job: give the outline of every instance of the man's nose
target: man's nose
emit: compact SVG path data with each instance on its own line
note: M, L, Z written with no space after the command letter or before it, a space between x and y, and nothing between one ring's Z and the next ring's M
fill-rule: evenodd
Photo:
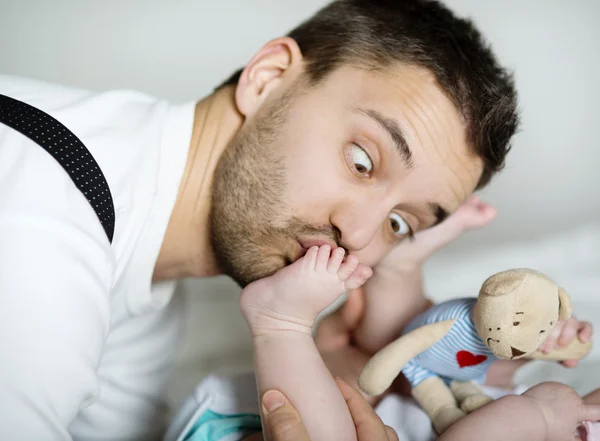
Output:
M345 204L332 213L331 218L331 223L339 232L340 245L350 251L358 251L367 247L373 240L387 218L389 211L380 204L373 203L361 204L352 203L350 204Z

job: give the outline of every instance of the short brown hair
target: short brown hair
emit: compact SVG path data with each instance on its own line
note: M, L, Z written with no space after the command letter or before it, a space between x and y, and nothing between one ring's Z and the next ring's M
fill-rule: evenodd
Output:
M458 17L439 1L429 0L335 0L287 34L298 43L306 63L306 73L311 84L318 83L343 64L354 64L363 68L380 69L399 62L425 67L434 74L438 82L463 116L467 132L467 139L475 153L484 160L484 170L476 188L481 188L488 184L494 174L504 168L505 158L511 147L511 139L518 128L517 94L511 73L499 65L492 51L471 20ZM221 86L237 84L242 70L238 70Z

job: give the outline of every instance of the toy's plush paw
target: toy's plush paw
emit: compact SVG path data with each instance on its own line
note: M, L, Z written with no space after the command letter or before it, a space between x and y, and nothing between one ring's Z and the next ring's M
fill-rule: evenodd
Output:
M460 409L456 407L445 407L440 410L432 420L433 426L438 435L442 434L456 422L465 416L467 414Z
M570 360L581 360L589 354L592 348L592 341L582 342L578 339L575 339L566 346L558 348L546 353L539 350L533 353L527 358L535 360L559 361Z
M492 398L484 394L477 394L466 397L461 403L460 406L461 410L468 414L493 401Z
M450 385L451 390L461 409L468 414L485 405L492 401L492 398L484 394L484 392L480 385L474 382L470 382L453 381Z

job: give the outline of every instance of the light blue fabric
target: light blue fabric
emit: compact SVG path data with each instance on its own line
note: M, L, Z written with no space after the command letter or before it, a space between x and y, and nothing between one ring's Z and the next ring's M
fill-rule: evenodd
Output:
M260 418L258 415L250 414L240 414L224 415L208 410L201 416L191 429L184 439L184 441L217 441L228 435L235 434L245 437L251 434L262 430Z
M414 319L406 328L406 333L422 326L448 320L454 319L455 323L443 338L408 362L403 368L402 372L413 388L429 377L440 376L448 385L452 380L465 381L472 381L483 383L489 366L498 359L480 338L475 327L473 311L478 298L463 298L451 300L437 304L424 313Z

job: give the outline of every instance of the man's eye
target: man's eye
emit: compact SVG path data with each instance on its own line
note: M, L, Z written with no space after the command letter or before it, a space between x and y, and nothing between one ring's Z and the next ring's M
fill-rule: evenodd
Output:
M410 234L411 230L409 225L398 213L392 212L389 217L392 230L397 237L403 237Z
M357 172L361 174L367 174L371 172L373 168L373 164L371 159L364 149L359 146L355 144L352 144L352 153L351 158L354 166Z

